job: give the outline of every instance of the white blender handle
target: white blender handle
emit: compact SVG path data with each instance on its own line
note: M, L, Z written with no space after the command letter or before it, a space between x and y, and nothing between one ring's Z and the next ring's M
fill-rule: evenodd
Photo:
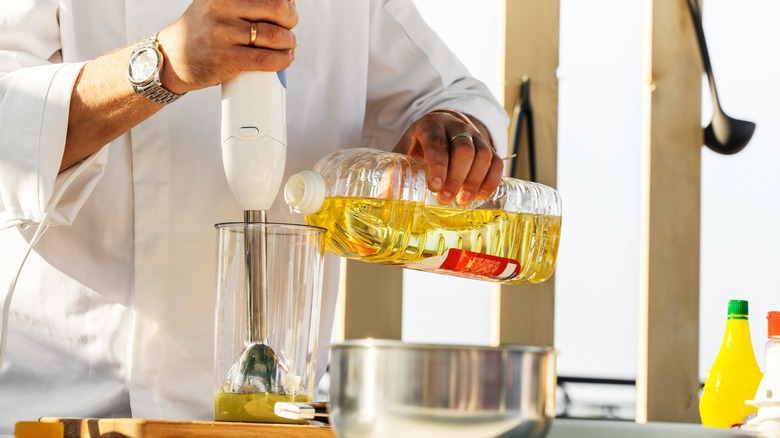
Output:
M269 210L280 188L285 167L287 143L284 72L243 72L222 84L222 121L221 134L223 163L228 183L236 199L243 210Z

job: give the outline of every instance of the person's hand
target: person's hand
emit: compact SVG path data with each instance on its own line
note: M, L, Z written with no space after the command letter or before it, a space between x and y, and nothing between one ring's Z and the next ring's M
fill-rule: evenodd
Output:
M430 190L437 193L438 202L443 205L450 204L454 197L459 205L466 205L476 199L486 198L495 191L501 180L504 163L492 146L491 140L486 128L477 120L451 110L437 110L427 114L411 125L395 147L393 151L423 157L430 168L427 184Z
M298 15L294 0L194 0L182 16L158 34L158 41L165 57L161 80L164 86L174 92L181 93L220 84L243 71L277 71L287 68L293 60L297 37L290 31L298 22ZM250 44L254 33L254 41Z

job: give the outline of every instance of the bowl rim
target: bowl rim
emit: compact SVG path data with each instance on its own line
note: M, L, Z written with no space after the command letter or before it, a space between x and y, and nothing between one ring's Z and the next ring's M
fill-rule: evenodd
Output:
M513 344L487 345L451 344L415 343L410 343L398 340L366 338L364 339L352 339L330 344L331 350L373 349L390 350L433 350L456 351L509 352L554 354L556 350L552 347L532 345Z

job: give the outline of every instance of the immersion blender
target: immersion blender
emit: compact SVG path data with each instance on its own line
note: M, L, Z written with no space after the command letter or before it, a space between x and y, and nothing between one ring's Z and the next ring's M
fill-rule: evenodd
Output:
M235 198L244 211L245 231L244 235L246 270L247 325L246 348L239 359L231 368L227 376L226 389L231 392L247 393L262 392L277 392L280 385L278 374L279 361L268 343L267 322L268 292L266 231L263 225L248 225L267 222L267 210L270 209L280 187L285 167L287 138L285 112L285 76L282 72L243 72L222 84L222 117L221 132L223 163L228 183Z

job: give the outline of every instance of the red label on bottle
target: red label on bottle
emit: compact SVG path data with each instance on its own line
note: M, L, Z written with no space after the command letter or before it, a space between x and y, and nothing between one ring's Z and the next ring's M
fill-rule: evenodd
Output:
M507 280L513 278L518 275L521 267L519 263L514 259L496 256L459 249L449 249L443 255L432 257L413 263L406 265L410 268L431 271L449 271L500 280Z

